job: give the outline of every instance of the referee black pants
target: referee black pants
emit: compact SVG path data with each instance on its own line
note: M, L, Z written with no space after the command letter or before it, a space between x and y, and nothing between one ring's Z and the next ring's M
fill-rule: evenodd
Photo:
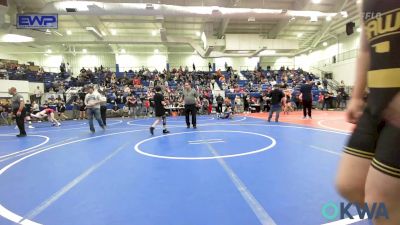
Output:
M23 109L20 115L21 116L17 116L17 111L14 112L15 116L16 123L19 129L21 135L26 135L26 133L24 123L25 118L26 114L26 113L25 109Z

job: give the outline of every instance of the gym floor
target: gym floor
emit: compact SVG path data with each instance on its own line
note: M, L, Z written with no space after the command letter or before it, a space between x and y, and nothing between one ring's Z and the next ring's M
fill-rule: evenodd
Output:
M95 225L246 225L260 224L297 225L350 224L343 221L330 221L323 217L321 211L322 206L329 202L338 203L344 201L335 190L334 180L342 149L353 127L344 122L344 114L340 112L315 111L312 120L302 120L300 111L281 116L281 123L266 122L266 114L249 114L236 116L233 120L219 120L210 116L198 116L198 129L187 129L183 117L166 118L171 134L163 135L161 127L157 128L154 136L150 136L148 128L155 119L109 119L107 131L103 131L96 125L96 134L90 134L87 121L63 121L61 127L51 127L49 122L35 123L36 129L28 129L28 137L19 139L15 137L16 131L11 127L0 127L0 218L0 224ZM370 224L367 220L351 224Z

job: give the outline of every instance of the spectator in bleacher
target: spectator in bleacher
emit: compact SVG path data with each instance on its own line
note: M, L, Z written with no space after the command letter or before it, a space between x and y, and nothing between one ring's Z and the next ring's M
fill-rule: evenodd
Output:
M235 107L234 112L237 113L241 113L242 111L242 101L239 95L236 95L235 100Z
M312 118L311 114L312 106L312 88L311 81L307 79L306 83L301 86L300 91L302 96L303 112L303 119L306 119L308 114L308 116L309 120L310 119Z
M34 91L35 101L39 103L40 106L41 103L41 99L43 95L43 92L41 91L39 86L37 86L37 87Z
M115 85L117 81L116 76L116 74L114 73L112 73L110 83L112 84L110 85Z
M11 121L9 115L11 113L10 108L10 104L9 106L8 101L6 101L1 103L0 104L0 115L2 119L5 123L5 124L10 125L11 125Z
M57 92L64 102L66 102L66 98L65 89L64 85L60 85L58 89L58 92Z
M193 70L194 71L196 71L196 67L194 63L192 64Z
M79 98L76 97L72 103L72 110L73 108L72 115L72 119L75 120L79 119L79 110L80 112Z
M319 107L322 111L323 110L324 102L324 94L322 91L319 93L318 100L318 109Z
M64 120L69 118L65 115L66 108L64 102L59 102L59 104L57 106L58 117L60 120Z
M116 104L114 104L113 108L112 106L111 115L113 116L117 115L118 117L121 116L121 111L118 105Z
M141 81L140 77L136 76L133 80L133 84L135 88L140 88L141 86Z
M86 107L84 101L85 100L78 99L77 104L78 102L80 114L79 115L79 119L82 120L86 119Z
M86 72L86 70L83 66L82 69L80 71L81 74L85 74Z
M32 113L36 114L36 113L40 111L40 109L39 104L35 101L32 102L32 108L31 106Z
M323 87L326 91L328 88L328 81L325 77L322 82L323 83Z
M209 101L205 96L202 100L202 114L207 114L209 115L208 109L209 107Z
M210 62L209 61L208 66L209 72L211 72L212 68L212 66Z

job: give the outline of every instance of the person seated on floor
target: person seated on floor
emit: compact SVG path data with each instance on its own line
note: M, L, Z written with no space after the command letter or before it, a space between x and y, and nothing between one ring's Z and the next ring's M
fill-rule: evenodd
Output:
M220 119L233 119L233 113L231 105L228 105L225 110L223 114L218 117Z
M115 116L121 116L121 114L119 106L117 104L113 104L115 105L113 106L111 111L111 115L113 116L117 115Z

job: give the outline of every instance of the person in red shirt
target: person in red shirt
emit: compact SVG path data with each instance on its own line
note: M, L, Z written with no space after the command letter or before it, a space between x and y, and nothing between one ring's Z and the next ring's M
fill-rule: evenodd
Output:
M31 116L32 117L36 118L41 119L47 116L48 120L48 121L53 123L53 126L58 126L62 125L55 119L54 112L54 110L48 107L48 105L44 105L45 108L41 111L35 114L32 113Z

